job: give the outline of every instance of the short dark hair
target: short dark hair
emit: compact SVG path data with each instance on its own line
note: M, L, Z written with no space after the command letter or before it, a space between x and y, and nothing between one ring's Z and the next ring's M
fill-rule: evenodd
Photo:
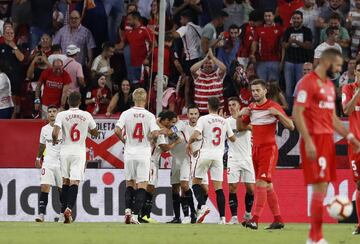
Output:
M271 12L274 16L275 14L274 10L270 9L266 9L263 11L263 15L268 12Z
M114 48L114 46L115 48L114 43L110 42L104 42L102 45L102 49L104 50L108 50L110 48Z
M191 12L189 10L185 10L181 12L180 15L182 17L188 18L188 19L192 20L192 16L193 17Z
M235 25L237 24L233 24L229 26L228 30L233 29L239 29L239 26Z
M174 40L173 36L170 34L165 34L165 42L170 42Z
M220 11L216 11L214 14L213 19L217 19L227 17L229 16L228 13L222 10L218 10Z
M261 11L257 10L254 10L250 12L249 17L249 21L254 21L254 22L258 21L262 21L263 19L263 15Z
M240 101L239 97L234 96L229 98L228 99L228 103L231 101L235 101L239 103L240 103Z
M331 27L331 26L326 29L326 34L328 37L333 34L334 34L336 30L339 30L339 28L335 27Z
M330 19L336 19L340 21L341 23L341 16L337 13L335 12L331 14Z
M161 122L162 121L168 119L168 120L172 120L172 119L177 117L176 113L172 111L167 110L163 110L165 111L160 112L158 116Z
M250 84L250 86L257 85L261 85L263 88L267 88L267 84L264 80L260 79L257 79L253 80Z
M137 11L133 11L129 13L128 16L131 16L136 19L140 21L142 21L142 17L140 13Z
M80 105L81 101L81 96L80 92L75 91L71 93L70 94L68 98L68 103L70 107L78 107Z
M188 110L189 111L191 109L197 109L199 112L199 109L197 105L195 104L192 104L188 105L187 111Z
M209 97L208 99L208 103L209 109L214 111L218 111L220 107L220 102L219 98L215 97Z
M295 15L300 15L303 20L303 13L301 11L297 10L293 12L292 16Z
M57 44L55 44L51 46L51 51L54 52L59 52L60 51L61 53L62 50L61 45Z
M52 104L53 105L49 105L47 108L48 112L50 109L55 109L53 108L58 109L58 107L57 106Z

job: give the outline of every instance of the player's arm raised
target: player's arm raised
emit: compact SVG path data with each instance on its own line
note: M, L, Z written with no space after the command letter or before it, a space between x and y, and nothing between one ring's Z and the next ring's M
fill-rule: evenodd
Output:
M190 68L191 74L194 80L195 79L198 77L198 73L197 73L198 71L201 67L205 61L207 58L208 60L208 55L206 55L204 59L201 60L196 63Z
M353 112L360 96L360 89L357 89L351 99L347 103L347 96L349 96L349 94L347 94L347 86L343 86L342 89L343 104L342 103L344 113L347 115L348 115Z
M335 110L334 109L333 116L333 123L335 131L348 140L354 147L356 152L359 152L360 150L360 142L356 139L354 135L346 129L342 122L336 114Z
M280 123L284 125L284 127L290 130L294 130L295 128L293 121L283 113L278 110L275 108L270 108L269 111L272 115L276 116L280 122Z

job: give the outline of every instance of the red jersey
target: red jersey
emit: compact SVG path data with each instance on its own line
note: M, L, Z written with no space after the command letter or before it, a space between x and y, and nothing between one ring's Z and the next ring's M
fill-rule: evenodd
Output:
M333 123L333 115L335 107L335 100L336 98L334 85L330 79L322 80L315 72L311 72L302 78L299 84L295 101L295 105L301 106L305 107L304 116L305 122L310 134L312 135L327 134L333 134L334 130Z
M349 114L349 124L350 130L359 140L360 136L360 129L359 125L360 119L360 100L359 98L355 105L354 111ZM356 90L360 88L357 82L349 84L343 86L342 89L342 101L343 107L350 102L354 95Z
M251 103L249 107L251 111L250 116L244 116L243 119L244 123L251 124L253 129L252 131L253 137L253 145L256 146L268 144L276 144L275 136L278 118L270 114L269 109L274 108L286 116L286 114L282 107L277 103L269 99L263 104L259 105L255 103Z
M151 34L149 30L145 27L144 26L140 26L140 27L125 31L125 36L124 38L126 43L128 43L130 47L130 60L131 66L137 67L142 65L144 60L147 56L148 51L153 39Z
M164 67L164 74L168 76L172 75L171 74L171 62L172 58L171 51L169 47L165 46L164 49L164 63L163 61ZM152 64L153 66L153 72L156 73L158 72L158 47L154 48Z
M275 25L271 25L273 26L263 26L255 28L254 39L257 43L258 41L258 51L256 55L257 61L280 61L281 57L281 39L283 35L283 28L279 26Z
M250 25L251 24L246 24L241 28L240 39L240 47L237 54L237 57L249 57L251 49L251 45L254 39L255 29L255 27Z
M87 99L91 99L95 98L95 103L88 104L87 107L87 111L92 114L104 114L107 112L107 108L108 104L104 104L100 103L100 99L105 98L111 99L110 92L109 88L108 88L105 86L104 88L96 88L87 93L86 97ZM100 93L98 93L98 90L100 89Z
M304 2L301 0L294 0L290 2L283 1L278 3L278 12L283 22L283 26L285 30L287 28L289 27L291 18L294 11L304 6Z
M54 74L52 68L49 68L45 70L41 73L38 83L44 84L44 88L42 98L42 104L46 106L53 105L60 107L61 103L61 99L64 86L71 83L72 81L70 75L64 70L61 76L58 76Z

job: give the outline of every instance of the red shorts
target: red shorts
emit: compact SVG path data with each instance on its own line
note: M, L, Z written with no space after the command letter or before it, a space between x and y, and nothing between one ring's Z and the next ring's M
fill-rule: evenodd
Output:
M278 148L276 144L265 144L263 145L254 145L252 149L252 155L256 179L260 179L270 183L271 181L272 183L272 177L276 168L277 163L278 159Z
M349 143L348 148L348 154L349 158L350 166L352 170L353 176L353 178L355 182L360 181L360 153L355 153L354 154L351 143L350 145Z
M336 164L335 159L336 155L335 146L334 142L333 135L329 134L322 135L312 135L311 137L315 145L317 153L317 160L309 160L306 155L305 148L305 144L303 139L301 139L300 144L300 153L302 165L304 171L305 183L308 184L312 184L328 182L336 180Z

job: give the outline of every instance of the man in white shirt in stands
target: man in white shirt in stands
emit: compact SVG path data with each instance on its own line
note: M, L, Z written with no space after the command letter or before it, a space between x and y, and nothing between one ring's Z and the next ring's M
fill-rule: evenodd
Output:
M125 145L124 156L124 164L126 185L125 200L125 224L139 224L138 217L139 213L143 206L146 199L146 189L149 181L151 150L151 139L156 139L160 130L156 122L156 119L154 115L145 109L147 93L143 88L138 88L133 93L133 99L135 106L122 113L115 127L115 133Z
M329 27L326 29L327 39L327 40L316 47L316 48L314 52L314 67L316 67L318 65L322 52L327 49L332 48L339 50L340 52L342 51L341 46L337 43L339 38L339 29L335 27Z
M79 109L81 102L81 94L78 92L74 92L69 95L68 99L69 109L65 111L58 113L52 134L53 144L55 145L59 140L59 132L62 131L62 136L63 142L60 153L61 169L63 180L63 184L62 195L63 203L66 207L64 214L64 223L72 223L72 210L76 203L79 183L84 179L84 174L86 163L86 146L85 142L89 131L92 136L97 136L98 134L95 121L89 112L83 111Z

